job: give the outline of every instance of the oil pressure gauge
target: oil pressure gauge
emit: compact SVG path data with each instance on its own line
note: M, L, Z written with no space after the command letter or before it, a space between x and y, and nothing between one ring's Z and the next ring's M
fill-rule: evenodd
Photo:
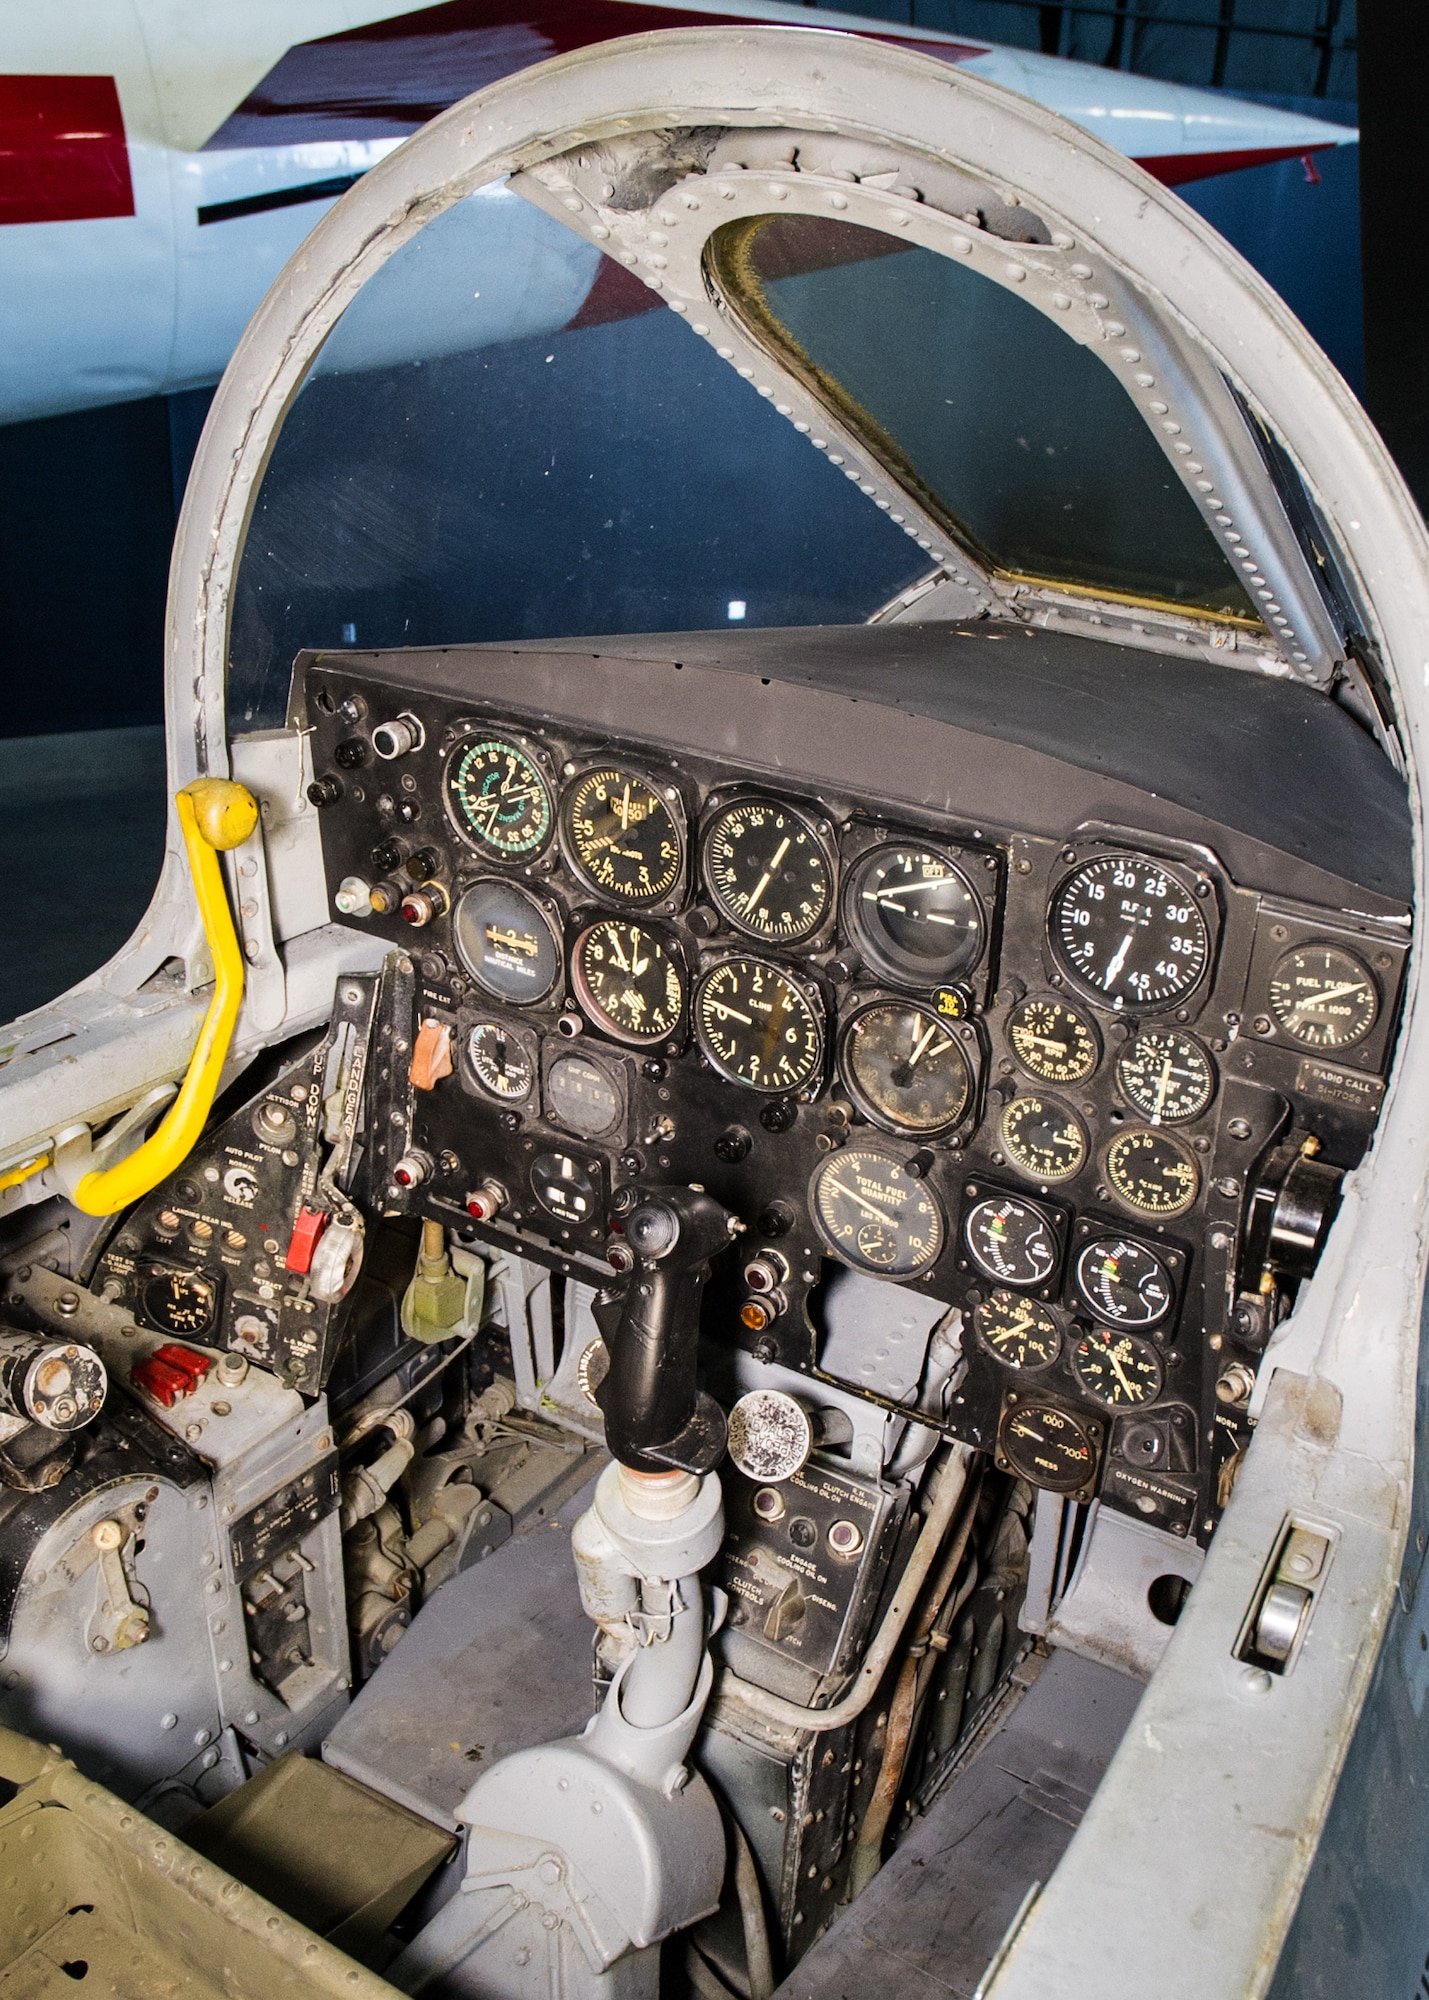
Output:
M1162 1363L1156 1349L1147 1340L1107 1325L1088 1329L1073 1345L1071 1357L1073 1371L1084 1392L1096 1401L1117 1410L1152 1402L1159 1396L1163 1383Z
M999 1288L976 1307L973 1317L976 1334L997 1359L1016 1371L1032 1371L1052 1365L1061 1352L1061 1329L1053 1314L1033 1299Z

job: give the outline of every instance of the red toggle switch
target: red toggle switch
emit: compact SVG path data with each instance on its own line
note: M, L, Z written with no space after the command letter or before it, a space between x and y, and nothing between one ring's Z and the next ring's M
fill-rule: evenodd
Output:
M212 1366L210 1357L175 1343L167 1343L133 1365L130 1378L167 1409L177 1401L194 1393Z
M314 1253L319 1240L332 1218L329 1212L304 1207L299 1210L285 1259L286 1269L302 1275L310 1271Z

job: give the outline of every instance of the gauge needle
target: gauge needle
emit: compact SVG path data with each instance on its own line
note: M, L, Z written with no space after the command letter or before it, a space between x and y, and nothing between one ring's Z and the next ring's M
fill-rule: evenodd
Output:
M628 832L630 813L630 786L627 780L624 791L621 807L621 818L622 830Z
M1123 939L1117 951L1107 966L1102 983L1104 989L1109 990L1112 983L1121 971L1133 941L1133 934L1127 934Z
M751 1016L740 1012L727 1004L710 999L706 1003L708 1011L718 1016L721 1021L733 1020L745 1025L754 1026Z
M629 974L633 968L621 949L617 934L612 930L610 934L610 941L612 953L619 968Z
M1036 1034L1029 1030L1022 1029L1022 1039L1050 1051L1056 1055L1066 1055L1068 1048L1068 1043L1050 1037Z
M1153 1124L1160 1122L1160 1117L1165 1101L1173 1071L1173 1056L1168 1054L1163 1065L1158 1081L1152 1116Z
M1340 984L1306 996L1299 1000L1291 1011L1295 1015L1308 1007L1318 1007L1332 1001L1365 991L1365 982L1355 981Z
M831 1190L845 1196L888 1227L893 1228L897 1227L896 1218L842 1183L830 1178L826 1184Z
M791 843L791 836L786 836L780 844L757 885L744 900L743 908L747 911L753 909L758 903L777 870L782 864Z
M637 977L646 970L649 964L649 958L641 959L639 955L639 929L632 929L631 937L632 947L632 961L629 969L633 977Z
M1136 1400L1136 1389L1125 1373L1114 1348L1109 1348L1107 1352L1113 1370L1118 1380L1128 1397L1132 1400Z

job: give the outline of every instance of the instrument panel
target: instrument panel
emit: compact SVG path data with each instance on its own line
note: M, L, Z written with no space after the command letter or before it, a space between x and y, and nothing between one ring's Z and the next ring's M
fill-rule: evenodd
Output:
M854 740L844 783L799 783L793 759L732 762L628 727L598 729L402 679L405 659L323 656L299 666L333 914L404 953L411 1018L391 1024L396 1062L371 1168L385 1207L425 1213L600 1285L629 1268L619 1220L633 1184L672 1179L705 1185L746 1227L711 1279L704 1333L818 1377L821 1283L830 1263L918 1290L962 1315L962 1357L934 1413L944 1428L1048 1489L1118 1505L1180 1535L1210 1532L1248 1434L1243 1412L1258 1355L1293 1292L1292 1255L1275 1251L1280 1182L1296 1160L1314 1160L1326 1229L1339 1174L1361 1157L1378 1108L1407 940L1393 921L1308 906L1237 881L1207 844L1113 826L1072 826L1061 841L861 792ZM881 1400L875 1367L854 1388Z

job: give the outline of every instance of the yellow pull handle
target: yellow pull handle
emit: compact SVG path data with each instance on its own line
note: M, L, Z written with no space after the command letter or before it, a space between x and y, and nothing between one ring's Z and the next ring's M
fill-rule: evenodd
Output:
M228 1051L244 992L244 962L216 853L236 847L251 834L258 821L258 804L244 787L226 779L207 778L194 781L176 794L176 806L203 926L215 966L215 989L180 1091L156 1131L131 1155L106 1171L86 1173L77 1186L73 1200L84 1213L97 1216L115 1213L150 1191L185 1159L206 1123Z

